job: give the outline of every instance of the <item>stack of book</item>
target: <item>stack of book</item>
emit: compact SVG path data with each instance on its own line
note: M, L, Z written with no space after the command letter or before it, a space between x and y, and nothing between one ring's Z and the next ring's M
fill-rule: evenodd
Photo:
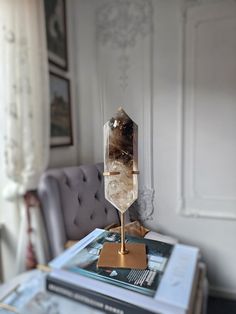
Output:
M49 265L52 270L47 277L46 284L47 290L88 305L102 311L109 313L126 314L151 313L174 314L182 314L191 313L197 289L197 284L199 276L199 249L195 247L178 244L173 245L158 241L142 238L135 238L130 236L126 236L127 242L141 242L146 244L147 251L148 265L146 270L98 268L97 265L100 250L105 242L120 242L120 234L99 229L95 229L94 231L49 263Z

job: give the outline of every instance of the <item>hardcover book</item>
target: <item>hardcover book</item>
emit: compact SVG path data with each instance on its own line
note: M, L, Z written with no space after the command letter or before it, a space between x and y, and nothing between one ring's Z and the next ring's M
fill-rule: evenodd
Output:
M56 258L48 265L54 270L48 275L47 282L47 289L56 293L61 294L109 313L113 312L118 313L187 313L190 297L192 284L196 271L198 252L197 248L180 245L173 245L162 242L146 239L126 236L128 242L141 242L146 244L147 251L148 265L145 270L127 269L121 269L97 268L97 262L103 243L107 241L114 242L120 242L120 235L100 229L95 229L93 232Z
M147 250L148 267L144 270L130 269L118 268L120 269L108 268L98 268L97 263L100 252L105 242L120 242L120 234L108 231L104 231L100 234L85 247L76 254L63 265L63 269L99 280L120 286L144 294L151 296L154 296L173 248L173 245L142 238L137 238L126 235L126 242L131 243L145 243Z

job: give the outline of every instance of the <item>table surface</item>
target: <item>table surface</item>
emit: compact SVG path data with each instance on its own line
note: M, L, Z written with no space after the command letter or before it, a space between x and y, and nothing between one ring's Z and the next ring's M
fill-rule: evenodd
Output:
M46 291L45 286L45 279L46 273L38 270L33 270L20 275L15 278L9 282L0 286L0 298L2 303L11 305L16 309L16 313L23 314L72 314L76 313L91 314L101 314L105 312L97 310L74 301L68 299L61 296L56 295ZM0 309L0 314L10 314L12 311Z

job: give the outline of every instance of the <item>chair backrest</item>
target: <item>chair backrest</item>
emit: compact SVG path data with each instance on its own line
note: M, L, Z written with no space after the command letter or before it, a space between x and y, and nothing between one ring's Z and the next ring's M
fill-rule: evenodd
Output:
M42 176L38 188L38 194L46 227L51 255L52 259L63 251L65 243L69 240L78 240L84 237L95 228L103 228L114 223L119 223L119 216L117 210L105 199L104 195L103 162L99 164L60 168L47 170Z

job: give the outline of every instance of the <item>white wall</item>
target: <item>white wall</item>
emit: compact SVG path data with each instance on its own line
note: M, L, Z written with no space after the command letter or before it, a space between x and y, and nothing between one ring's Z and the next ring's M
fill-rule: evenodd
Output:
M145 224L154 229L177 237L184 242L200 246L203 258L207 263L210 283L215 290L236 294L236 275L234 268L236 257L234 250L234 239L236 235L235 221L232 216L227 219L222 206L220 219L217 211L213 208L210 215L204 215L209 211L208 202L203 202L201 208L190 208L186 187L189 182L188 169L194 173L200 164L188 163L188 154L191 150L191 142L186 141L185 133L194 125L188 122L189 104L188 100L189 94L185 79L187 74L192 73L186 58L184 39L185 23L188 23L188 12L192 12L190 7L186 12L187 6L210 6L205 9L212 12L219 3L226 7L232 4L235 12L235 1L187 1L187 5L182 0L146 0L142 0L143 7L134 6L128 13L136 17L144 28L132 22L136 20L123 15L123 20L131 30L137 33L132 46L127 43L123 48L116 43L118 39L125 41L128 34L117 26L117 21L108 18L119 16L120 2L101 0L74 0L75 38L77 89L78 117L79 159L82 163L102 161L102 125L115 111L122 102L129 114L139 125L140 135L139 140L140 148L139 152L142 188L141 203L145 213L142 217ZM232 171L221 171L235 198L235 168L231 163ZM236 41L229 39L223 42L226 46L224 53L229 57ZM233 16L233 22L223 26L216 26L217 32L224 31L229 27L231 35L235 20ZM230 130L234 130L235 110L229 107L232 113L231 127L223 134L229 134ZM208 158L214 159L216 151L207 148ZM230 146L235 147L235 134L231 132L230 137ZM148 22L145 16L152 21L153 32L147 31ZM235 93L231 89L227 96L235 102ZM224 109L219 101L216 119ZM118 37L114 38L111 33L106 31L118 29ZM200 122L195 131L207 131ZM222 154L216 158L219 165L223 163L224 158ZM204 174L198 178L200 186L204 186ZM222 126L228 127L229 110ZM210 181L214 172L208 171L206 183ZM209 126L213 126L211 113L207 116ZM234 74L225 76L235 78L234 62L231 69ZM212 102L212 113L216 111L211 97L208 103ZM109 7L115 15L106 15ZM98 37L104 34L108 36L106 41ZM204 152L201 141L198 153ZM233 202L230 211L235 214L235 207ZM202 121L203 108L197 121ZM223 201L216 198L217 207ZM213 185L213 189L217 190L220 185ZM195 102L197 109L202 102ZM152 14L147 10L151 4ZM203 56L206 51L202 44ZM227 151L235 153L235 148ZM154 197L153 202L147 201ZM141 35L143 30L146 35ZM197 71L202 71L201 66ZM215 40L219 40L216 35ZM102 16L103 20L98 19Z
M78 126L77 119L78 103L76 95L76 90L75 67L75 46L74 41L76 30L74 26L74 17L73 8L70 0L66 1L67 29L67 37L68 59L68 71L64 71L57 67L50 64L50 70L69 79L70 83L71 107L72 122L73 136L73 145L69 146L59 147L54 147L50 149L50 158L48 167L51 168L55 167L76 165L78 162L78 153L79 147L77 127Z
M183 43L182 42L183 33L180 25L182 17L180 13L176 15L176 11L170 3L163 5L161 12L159 7L159 13L156 20L158 24L156 35L156 45L153 50L156 51L154 79L156 79L154 84L157 88L153 98L157 101L154 107L154 118L156 122L154 125L154 141L156 141L154 148L154 170L155 186L157 194L157 209L154 213L154 221L161 230L176 236L188 243L199 245L202 251L204 259L208 262L208 273L211 286L217 289L221 289L227 291L236 292L236 278L234 268L236 256L234 249L234 240L236 235L235 220L223 218L217 219L219 217L218 213L211 212L211 218L201 216L199 212L194 213L195 217L181 215L177 213L181 200L181 184L180 180L183 179L182 168L186 163L186 159L179 160L182 147L181 138L181 131L186 132L190 129L183 129L184 123L183 119L189 104L185 103L184 112L182 112L184 101L182 94L183 85L181 64ZM209 129L212 125L212 121L215 110L213 105L212 112L205 115L208 119ZM219 156L214 156L212 147L207 147L207 150L213 163ZM235 177L235 165L231 170L228 181ZM232 132L230 140L232 147L235 147L235 135ZM204 208L207 212L209 204L204 203ZM217 205L222 205L222 200L216 200ZM205 183L205 177L200 178L201 183ZM211 173L205 173L208 181ZM227 96L234 97L235 102L235 95L234 92ZM235 110L231 113L235 118ZM196 123L196 117L191 121ZM219 122L223 118L218 116ZM228 157L226 155L225 162L227 162ZM188 167L187 170L194 170ZM230 50L234 47L228 47ZM227 1L224 2L225 6Z

